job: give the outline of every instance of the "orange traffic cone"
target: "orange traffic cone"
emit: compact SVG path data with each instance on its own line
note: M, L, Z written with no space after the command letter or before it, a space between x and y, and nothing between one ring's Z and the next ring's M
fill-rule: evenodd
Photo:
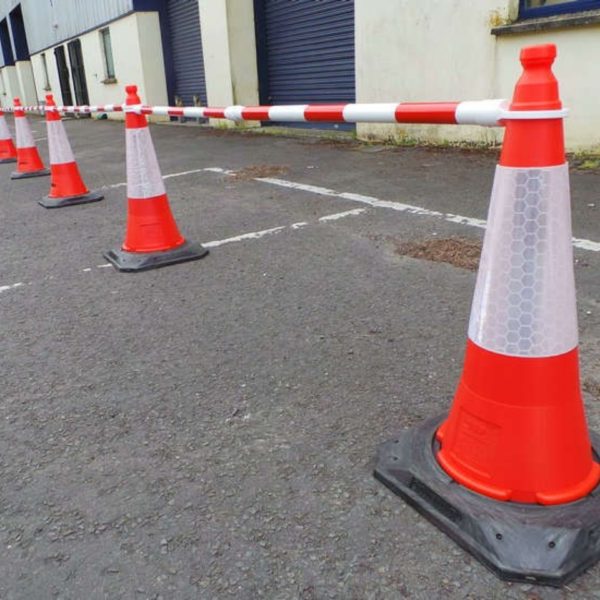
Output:
M561 100L551 67L557 48L550 44L526 48L520 53L524 71L516 86L513 101L507 114L504 143L495 179L472 309L464 368L449 417L433 419L381 448L375 476L407 500L502 578L563 585L600 557L600 546L594 537L600 526L600 496L590 495L600 481L600 471L587 428L579 384L577 319L573 266L568 166L565 161ZM594 446L600 450L600 440L594 435Z
M46 114L51 172L51 185L50 194L38 203L47 208L56 208L100 201L104 198L102 194L90 191L85 185L79 172L60 114L55 110L47 110ZM46 99L46 108L56 107L52 94L47 94Z
M209 252L199 244L186 241L181 235L170 209L167 195L152 141L146 117L129 110L126 114L126 126L128 219L125 240L120 250L111 250L103 254L119 271L141 271L202 258ZM126 106L141 105L136 86L127 86Z
M0 107L0 164L13 163L17 161L17 152L15 147L7 124L2 110Z
M14 102L14 112L16 133L17 159L17 170L11 174L11 179L19 179L50 175L50 170L44 167L34 142L32 132L19 99L15 97Z

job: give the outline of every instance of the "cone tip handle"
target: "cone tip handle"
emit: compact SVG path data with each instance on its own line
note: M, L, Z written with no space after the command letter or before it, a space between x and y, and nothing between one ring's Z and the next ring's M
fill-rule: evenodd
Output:
M129 85L125 88L127 93L126 104L131 105L141 104L141 101L137 93L138 88L137 85Z
M557 55L557 48L555 44L542 44L523 48L522 49L520 55L520 59L523 66L530 66L528 65L543 63L552 64Z
M54 105L54 101L53 94L50 93L45 95L47 105Z
M20 99L17 97L15 97L14 100L14 105L20 107L21 105Z

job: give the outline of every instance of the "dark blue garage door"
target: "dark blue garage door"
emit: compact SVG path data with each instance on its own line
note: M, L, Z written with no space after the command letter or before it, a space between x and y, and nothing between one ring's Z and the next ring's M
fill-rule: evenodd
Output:
M197 0L167 0L167 13L169 33L169 40L171 48L170 77L172 84L172 93L184 106L193 106L197 104L207 105L207 98L199 15L199 6Z
M355 67L354 0L255 0L259 54L259 72L262 104L289 104L355 102Z

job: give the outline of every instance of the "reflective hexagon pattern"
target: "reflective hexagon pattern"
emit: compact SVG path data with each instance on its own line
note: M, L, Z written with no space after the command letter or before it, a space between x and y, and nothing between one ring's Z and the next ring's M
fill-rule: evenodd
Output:
M127 198L142 199L157 197L166 193L164 183L148 127L140 128L126 128L126 157L127 179Z
M494 181L486 231L473 302L469 327L469 338L484 349L507 355L537 357L555 356L571 351L578 342L576 304L573 263L568 165L554 167L522 169L498 166Z

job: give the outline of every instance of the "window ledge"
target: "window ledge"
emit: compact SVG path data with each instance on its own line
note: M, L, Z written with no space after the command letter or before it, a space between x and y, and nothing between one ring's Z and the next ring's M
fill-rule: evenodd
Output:
M118 83L118 80L112 76L101 81L101 83L107 85L114 84Z
M558 15L518 21L511 24L495 27L491 29L491 34L498 36L523 33L532 32L545 31L554 29L587 26L596 24L600 24L600 10L596 10L564 15Z

